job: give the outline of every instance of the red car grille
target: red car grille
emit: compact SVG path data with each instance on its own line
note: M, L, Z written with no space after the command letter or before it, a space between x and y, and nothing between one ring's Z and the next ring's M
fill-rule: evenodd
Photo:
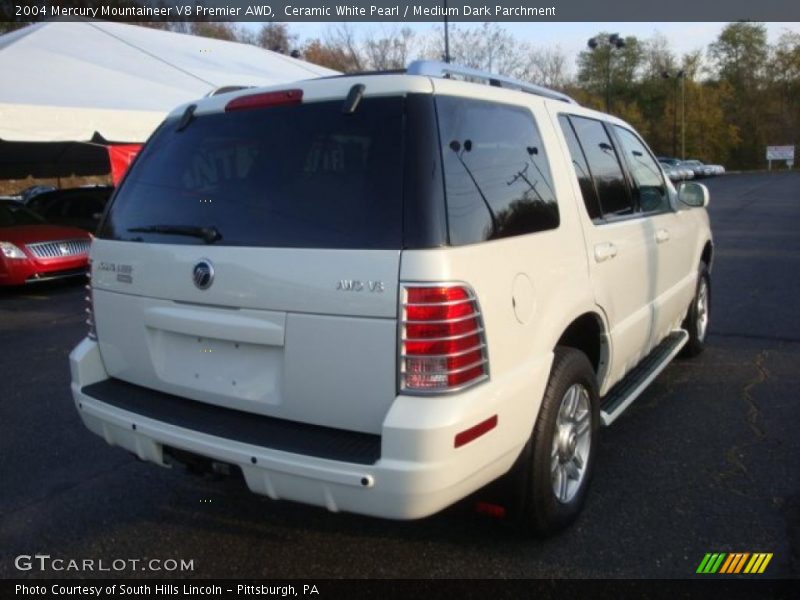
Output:
M74 256L88 253L90 241L86 239L69 240L35 243L26 245L27 249L38 258L56 258L61 257Z

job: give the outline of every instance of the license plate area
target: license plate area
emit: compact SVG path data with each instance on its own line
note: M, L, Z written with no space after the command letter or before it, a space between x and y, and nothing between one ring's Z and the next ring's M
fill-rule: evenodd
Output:
M148 333L148 342L155 372L164 383L219 396L270 404L279 404L279 393L283 368L283 348L239 341L179 333L151 328Z

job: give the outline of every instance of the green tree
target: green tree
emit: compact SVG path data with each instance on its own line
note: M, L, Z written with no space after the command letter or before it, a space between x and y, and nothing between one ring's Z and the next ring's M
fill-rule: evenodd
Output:
M748 84L759 84L763 81L769 51L766 28L762 23L744 22L737 22L726 25L719 35L716 41L709 46L709 54L715 66L719 79L729 81L737 90Z
M644 124L642 133L646 136L649 144L660 154L672 154L673 121L666 114L670 104L674 105L680 98L676 91L674 75L680 70L680 65L665 36L657 34L652 39L642 41L642 63L640 71L640 81L630 83L637 86L635 93L636 99Z
M699 82L686 78L686 158L697 158L704 162L719 163L728 163L741 140L740 128L730 121L725 107L734 99L733 88L727 82Z
M741 142L729 153L733 167L751 168L763 163L764 149L768 139L765 117L765 95L767 79L767 61L769 54L766 29L762 23L738 22L726 25L715 42L709 46L709 54L719 83L729 86L732 92L722 103L727 119L739 130Z
M785 31L772 49L767 71L768 87L765 97L767 101L766 112L766 127L769 144L797 144L800 140L800 33Z
M596 46L580 52L577 59L578 71L577 82L593 98L604 98L607 93L610 99L608 110L612 113L617 102L623 104L635 101L636 91L632 84L638 77L644 60L644 50L641 42L634 35L622 39L624 46L620 47L608 42L613 34L606 32L600 32L593 39L597 42Z

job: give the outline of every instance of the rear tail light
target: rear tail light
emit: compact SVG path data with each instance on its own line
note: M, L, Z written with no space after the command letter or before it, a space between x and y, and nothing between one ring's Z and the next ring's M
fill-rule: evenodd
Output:
M84 299L86 304L85 308L86 318L86 323L88 327L87 337L92 340L97 340L96 327L95 327L93 311L93 295L91 283L91 260L87 272L87 278L88 282L85 286L86 294Z
M408 284L402 287L400 335L401 344L400 361L400 391L437 393L456 391L485 380L489 375L488 357L484 329L478 301L472 289L467 286L454 284L418 285Z
M303 92L300 88L285 90L261 93L243 95L233 99L226 104L225 109L226 112L280 106L300 104L302 102Z

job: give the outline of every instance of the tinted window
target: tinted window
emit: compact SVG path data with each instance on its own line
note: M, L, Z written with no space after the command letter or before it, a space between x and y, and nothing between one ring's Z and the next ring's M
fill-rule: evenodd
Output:
M99 237L152 243L203 244L202 238L175 234L176 227L185 232L215 228L221 237L216 245L327 248L401 248L402 227L403 131L403 97L365 98L353 114L342 114L342 100L213 114L196 117L180 132L175 119L164 124L148 143L119 190ZM141 231L155 226L160 232Z
M54 197L49 193L42 193L44 194L38 195L29 201L25 206L41 214L45 211L46 207L48 207L50 203L54 201Z
M669 210L669 199L661 170L642 141L633 132L615 125L615 130L635 185L634 191L641 210L646 213L660 211Z
M544 146L531 113L527 109L494 103L451 97L437 97L450 237L451 244L459 245L558 228L559 215Z
M21 204L14 201L8 202L0 202L0 227L4 227L28 225L32 225L44 223L44 219L37 214L27 209Z
M92 218L94 214L101 213L104 207L103 201L97 198L89 197L77 197L67 202L66 205L64 216L70 218Z
M601 121L571 115L570 119L585 155L596 187L604 218L634 214L634 210L631 198L616 151Z
M561 115L559 121L568 146L572 162L580 187L588 215L593 220L601 218L602 214L597 194L585 156L568 117Z

